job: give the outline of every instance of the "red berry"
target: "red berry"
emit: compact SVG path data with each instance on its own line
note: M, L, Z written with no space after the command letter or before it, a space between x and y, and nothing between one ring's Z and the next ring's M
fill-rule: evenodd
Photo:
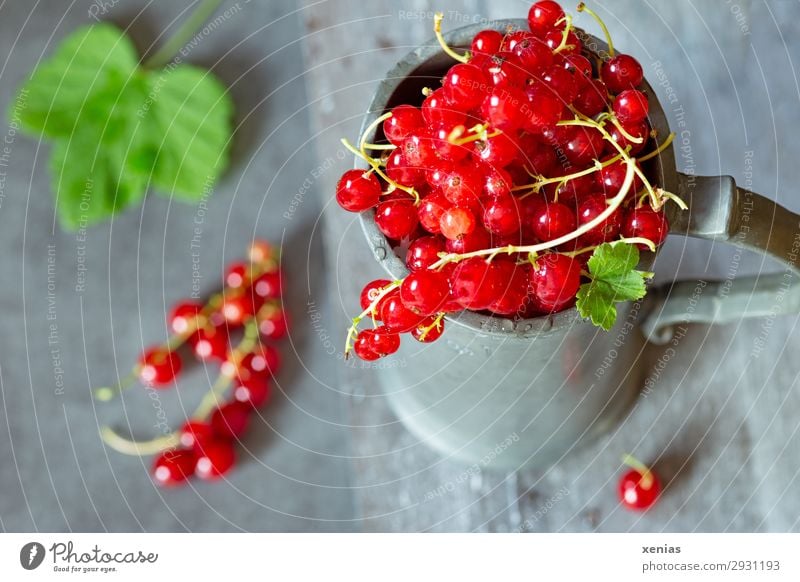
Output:
M601 157L605 147L605 143L602 135L597 129L578 126L565 127L564 138L562 143L564 154L571 163L577 166L582 167L589 165L592 161Z
M423 321L416 327L411 332L412 337L416 340L422 343L430 343L435 341L440 338L444 331L444 321L440 319L436 325L436 316L431 316Z
M578 93L573 103L574 106L579 112L588 117L593 117L606 110L608 106L607 99L607 90L602 81L592 79Z
M337 184L336 193L337 202L345 210L352 212L362 212L377 205L380 199L381 191L380 183L374 174L367 175L364 170L354 169L345 172Z
M443 88L445 97L452 103L458 103L460 108L471 109L480 104L488 87L488 82L482 70L473 65L460 63L450 67L443 80Z
M248 252L248 260L253 264L257 264L264 263L273 259L276 255L274 247L266 241L255 239L250 245Z
M244 380L239 380L233 391L233 397L236 401L249 404L254 407L258 408L265 404L270 398L271 394L271 389L269 381L264 377L257 377Z
M270 273L265 273L259 276L252 284L253 294L262 300L275 299L281 297L282 278L280 272L274 272Z
M516 54L507 51L503 51L494 55L485 62L484 66L484 70L488 77L491 86L494 86L500 93L515 88L520 88L525 84L527 77L527 73Z
M405 159L410 165L421 168L426 169L435 165L440 160L433 139L426 133L421 133L417 134L411 134L402 142L401 146Z
M241 360L236 368L236 372L237 376L243 379L247 379L255 377L267 377L274 376L278 372L280 365L280 355L276 348L270 345L261 344L252 351L246 354Z
M561 66L557 65L553 65L544 72L542 76L542 85L547 88L561 100L562 107L571 104L574 100L578 91L578 85L574 73L567 70Z
M440 232L448 239L456 239L462 236L467 235L474 231L476 224L476 220L472 212L465 208L454 206L444 211L440 218Z
M610 127L610 133L613 140L623 148L630 146L630 155L634 156L641 152L645 147L649 138L650 128L646 121L629 124L621 123L624 130L631 136L637 138L641 138L641 142L637 142L629 141L616 126ZM615 154L619 152L609 143L608 150Z
M489 306L489 310L500 315L513 316L520 316L524 315L528 299L528 291L531 268L530 264L517 265L514 260L502 259L495 259L497 268L501 270L504 286L501 296Z
M190 476L194 473L196 458L193 451L184 449L163 452L154 462L152 471L153 477L157 484L164 486L175 486L181 484Z
M228 349L228 335L223 327L201 328L189 341L192 346L195 355L201 360L217 359L224 360L227 355Z
M432 126L445 125L443 126L453 127L464 124L466 120L466 116L463 110L448 100L443 89L441 88L432 92L424 101L421 107L422 115L426 123Z
M242 292L244 290L241 289L237 290L230 290L225 293L220 311L226 323L230 326L234 327L242 325L245 319L253 313L255 305L252 297Z
M357 356L362 359L368 361L372 361L395 353L400 348L400 338L398 334L390 332L384 325L374 329L365 329L359 332L355 342L354 349Z
M628 166L622 159L602 168L595 174L597 183L607 198L612 198L618 194L624 184ZM643 186L643 183L638 175L634 174L633 180L629 191L629 195L632 199Z
M641 237L650 240L657 246L661 245L667 237L669 230L669 223L663 211L657 212L648 206L629 210L625 215L622 227L622 233L625 238ZM645 244L636 245L641 249L647 248Z
M463 235L455 239L448 239L446 243L446 250L450 253L465 253L488 248L491 241L491 237L488 232L482 227L478 225L473 232L467 235Z
M603 80L613 94L620 93L625 90L638 87L643 82L643 70L640 64L634 57L623 54L618 54L603 64L601 75Z
M591 246L596 245L613 240L617 237L620 231L622 219L619 209L615 209L610 216L589 231L580 236L580 241L581 245ZM587 224L596 218L608 208L605 196L596 194L588 197L581 202L578 208L578 219L579 225Z
M234 439L240 437L244 432L249 424L251 407L244 403L238 401L234 401L225 404L213 411L210 418L210 423L215 436L221 439Z
M383 303L381 309L381 320L389 332L396 333L405 333L410 331L416 327L424 318L407 308L403 302L399 292L387 297Z
M491 169L495 170L503 168L507 166L516 160L520 154L520 148L515 139L507 133L501 133L487 138L486 140L481 140L474 142L474 152L473 156L476 160L485 164Z
M453 167L449 172L442 185L442 192L448 201L457 205L471 206L476 204L482 191L484 177L481 169L473 164L464 163Z
M557 2L550 0L542 0L533 4L529 10L528 17L529 30L538 36L542 36L552 29L556 28L556 23L560 21L565 15L563 10Z
M409 187L419 187L425 184L426 176L424 170L409 163L400 147L396 150L392 151L387 160L385 169L388 177L402 185Z
M363 311L369 308L369 307L378 295L382 289L393 283L389 280L384 279L380 279L369 282L362 290L360 297L360 305ZM376 309L372 316L379 320L380 309Z
M504 38L501 32L489 29L485 29L477 33L473 39L471 45L471 53L474 55L479 53L488 54L493 54L499 51Z
M170 327L175 334L184 334L195 330L199 328L201 323L199 315L203 309L203 305L197 302L187 301L179 303L175 306L169 316L168 321Z
M583 47L582 43L574 31L570 31L567 35L565 46L570 48L566 48L559 53L564 56L573 55L580 55ZM554 29L546 33L544 37L544 42L553 50L560 46L563 40L563 31Z
M230 288L239 288L247 284L247 277L248 267L246 263L237 262L228 266L228 267L225 273L224 280L225 285Z
M659 479L652 471L648 470L643 473L637 469L631 469L622 476L619 483L619 496L623 505L633 510L645 510L652 506L656 501L661 489L661 485Z
M440 312L449 298L450 290L447 275L438 271L424 269L409 274L404 280L400 289L400 294L404 305L409 309L423 316L433 315Z
M386 137L390 142L398 146L410 135L423 129L424 125L424 121L421 112L418 108L408 105L403 104L396 107L391 110L392 116L383 123L383 130Z
M434 236L423 236L413 241L409 246L406 256L406 264L410 271L413 272L425 269L439 260L438 254L446 252L445 242L442 237Z
M501 274L494 264L480 257L473 257L460 262L454 270L451 281L453 296L458 303L465 308L475 310L482 310L487 308L499 298L505 282L501 279Z
M481 106L481 115L492 128L499 129L505 132L513 132L521 128L529 116L530 112L526 95L519 89L512 87L505 87L501 88L495 87L484 99Z
M521 40L511 49L517 57L520 65L529 74L538 77L543 70L552 65L553 61L553 54L549 47L539 39L530 35Z
M645 120L648 117L649 107L646 95L638 90L628 89L619 94L616 98L613 104L613 111L621 123L626 124L634 124Z
M145 385L158 388L171 384L181 371L182 367L182 362L180 357L175 351L169 351L164 348L159 346L148 349L142 356L139 361L139 379Z
M236 455L233 443L226 440L213 440L203 445L202 450L198 453L195 468L195 474L200 478L206 480L210 480L218 478L228 472L235 465Z
M540 206L538 211L534 216L533 230L537 238L542 241L548 241L557 239L574 231L577 225L576 213L564 204L555 202L544 204Z
M569 305L573 300L580 286L580 266L572 259L564 255L551 253L538 258L531 272L531 298L535 306L543 311L552 313L560 311Z
M490 168L485 176L483 193L492 198L508 195L511 193L511 189L513 182L511 175L505 170L501 168Z
M570 54L565 57L562 66L568 71L575 73L579 89L583 87L592 79L593 72L591 62L585 56L581 55Z
M288 332L288 320L285 312L282 308L274 306L267 306L260 310L257 316L257 320L259 332L263 338L275 340L285 337Z
M194 420L189 420L183 425L179 431L179 439L181 446L190 449L195 449L200 448L202 444L213 438L214 432L210 424L205 422Z
M375 215L375 222L381 232L387 237L391 239L400 240L406 238L412 234L417 227L419 221L417 211L413 201L409 198L396 199L383 202L377 207Z
M485 226L490 232L501 236L514 234L520 230L521 226L521 212L516 199L511 194L494 198L487 206L483 217Z
M541 84L535 84L526 88L526 96L529 102L530 114L526 119L525 129L535 133L540 133L545 129L554 127L557 122L561 120L564 109L564 104L560 98Z

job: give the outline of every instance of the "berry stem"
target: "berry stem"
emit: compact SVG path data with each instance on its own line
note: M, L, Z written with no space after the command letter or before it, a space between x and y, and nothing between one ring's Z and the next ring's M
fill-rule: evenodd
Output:
M441 323L443 319L447 314L443 312L438 314L432 323L428 326L421 327L422 331L419 336L419 341L424 341L428 334L434 329L438 329L441 327Z
M573 45L566 45L569 37L569 33L572 29L572 17L569 13L564 15L563 19L559 20L559 24L562 20L565 22L565 26L560 44L553 50L553 54L557 54L564 50L574 48Z
M445 53L454 59L462 63L468 63L470 59L470 56L468 51L461 55L457 53L446 43L441 30L441 25L444 15L442 12L437 12L434 16L434 30L437 40Z
M177 446L179 442L179 432L173 432L147 441L138 441L123 437L112 428L106 425L100 428L100 436L104 443L115 450L123 454L143 456L155 454ZM205 395L193 413L192 418L196 420L204 420L219 402L219 398L230 385L232 379L230 375L220 373L211 388ZM258 344L258 327L255 318L250 317L246 324L243 338L230 354L231 359L237 363Z
M183 24L173 36L168 39L166 43L144 62L144 68L154 69L158 69L166 65L174 57L176 52L182 48L192 37L206 20L216 11L222 0L205 0L190 16L187 21Z
M669 147L674 140L677 135L673 132L668 135L664 142L660 145L654 150L643 156L637 158L639 162L647 161L659 155Z
M649 239L642 237L631 237L627 238L622 238L608 242L613 246L620 243L637 244L643 244L647 246L649 250L654 252L656 249L656 245ZM586 247L574 251L564 252L558 252L560 254L573 258L581 254L593 251L601 245L594 245Z
M654 478L650 468L630 454L624 454L621 461L626 465L637 471L641 476L639 483L642 489L648 490L653 486Z
M617 155L601 163L596 159L594 166L572 174L550 178L545 178L539 175L534 177L540 178L535 183L512 187L512 191L517 191L530 188L531 192L519 197L523 198L530 194L535 193L540 191L541 187L553 183L565 183L575 179L589 175L611 165L624 157L620 154Z
M580 2L577 7L577 12L585 12L591 16L598 23L604 34L608 45L608 56L612 58L615 56L615 52L611 35L606 25L597 13L587 7L584 2Z

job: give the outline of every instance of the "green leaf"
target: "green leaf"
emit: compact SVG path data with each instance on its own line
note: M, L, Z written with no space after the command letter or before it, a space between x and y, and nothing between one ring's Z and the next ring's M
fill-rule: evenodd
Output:
M641 299L646 293L645 280L652 274L636 270L639 259L638 249L633 245L621 242L612 244L606 243L596 248L588 262L590 282L582 284L578 292L576 306L582 316L590 319L593 324L608 330L612 328L617 318L616 303Z
M51 137L69 137L81 120L102 119L127 80L136 70L139 60L133 45L123 32L109 24L96 24L79 28L65 39L52 57L40 64L22 87L12 107L11 116L16 109L22 128L26 131Z
M153 177L153 184L164 193L190 200L196 200L202 196L209 183L214 183L228 163L228 153L231 137L230 121L234 107L225 88L210 72L189 66L179 66L154 75L151 81L151 95L154 118L158 133L162 138L159 146L160 152Z
M187 200L197 200L213 185L227 166L233 105L223 85L208 72L186 65L170 65L162 71L150 71L139 67L139 58L130 40L119 29L107 24L98 24L78 29L66 38L51 57L37 68L21 89L10 113L25 131L54 139L50 167L60 223L66 229L75 229L99 222L142 200L150 184L168 194Z

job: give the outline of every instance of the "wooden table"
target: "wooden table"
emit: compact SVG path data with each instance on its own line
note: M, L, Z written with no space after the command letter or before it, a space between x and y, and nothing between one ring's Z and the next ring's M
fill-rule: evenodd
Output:
M797 411L800 334L795 333L796 317L776 319L765 334L766 347L759 358L751 356L753 336L763 333L764 321L748 320L722 326L693 326L670 358L663 347L648 348L653 388L615 432L548 471L498 474L444 460L411 436L387 407L377 387L377 370L354 365L341 367L341 389L347 399L354 449L354 494L366 531L795 531L800 529L800 497L794 494L800 463ZM740 183L775 199L797 212L800 202L792 192L800 178L800 144L793 133L800 122L799 92L794 66L800 56L799 9L797 2L655 2L651 0L607 0L593 3L610 27L617 46L639 58L662 100L673 100L667 108L673 127L680 126L678 166L685 171L701 174L731 173ZM445 28L499 18L524 17L529 3L508 0L413 2L330 0L322 3L303 0L307 86L318 157L336 159L336 167L322 176L318 184L326 205L327 256L340 333L356 310L358 293L364 282L382 275L367 249L355 217L340 211L332 200L335 181L352 160L338 144L341 137L356 139L359 123L375 87L387 69L413 47L432 39L433 10L445 12ZM730 248L671 238L655 266L661 281L677 276L708 279L772 269L760 257L743 256ZM660 504L642 516L619 507L615 492L622 454L628 452L652 464L668 485ZM575 22L590 31L600 32L583 14Z

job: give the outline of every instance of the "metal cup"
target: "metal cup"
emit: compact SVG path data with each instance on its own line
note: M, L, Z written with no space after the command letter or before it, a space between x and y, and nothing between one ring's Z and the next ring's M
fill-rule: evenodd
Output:
M671 340L674 327L694 322L715 323L779 313L800 313L800 295L793 286L800 243L800 217L758 194L737 187L732 177L692 177L677 172L672 147L649 162L646 170L662 188L679 194L689 205L689 211L670 210L671 233L712 240L727 241L774 256L788 265L785 273L717 282L684 281L650 291L643 302L619 304L617 324L607 333L581 318L574 308L549 316L516 321L466 312L447 317L445 335L431 345L405 340L395 357L402 365L383 367L378 377L391 408L414 435L444 455L490 468L513 469L546 467L616 426L641 391L647 366L641 359L646 340L665 343ZM382 113L401 103L419 103L422 87L435 86L453 61L433 42L412 51L389 72L376 91L361 132ZM374 223L373 212L362 214L361 225L377 260L393 278L403 278L408 271ZM647 81L643 88L649 99L651 124L661 137L670 134L666 115ZM466 26L445 35L449 46L468 46L473 36L485 26ZM604 42L579 30L585 47L601 57L608 48ZM505 20L492 23L498 31L528 26L525 20ZM642 263L646 269L655 259L652 253L643 253ZM380 127L370 140L381 140Z

